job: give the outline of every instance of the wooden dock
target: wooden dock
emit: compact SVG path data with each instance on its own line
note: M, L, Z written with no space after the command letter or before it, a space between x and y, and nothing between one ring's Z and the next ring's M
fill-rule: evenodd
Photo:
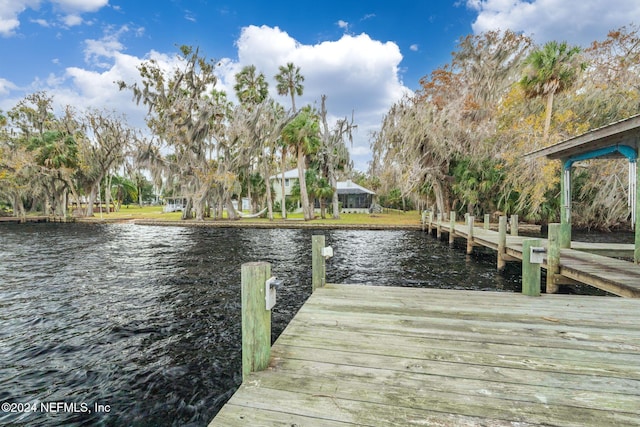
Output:
M640 300L589 296L547 295L532 297L511 293L383 287L352 285L327 285L317 289L273 345L268 369L250 374L209 426L428 426L549 426L640 426Z
M614 257L622 257L633 258L634 244L598 243L590 243L571 241L571 249L560 249L560 276L564 279L564 283L570 283L575 282L589 285L623 297L640 298L640 265ZM467 224L455 223L453 231L454 237L468 240L471 233L471 245L486 247L498 251L499 232L475 226L471 232ZM505 255L507 260L522 260L522 253L523 241L530 237L507 235L506 240ZM441 232L447 234L451 233L451 222L440 222ZM542 247L548 247L548 239L540 239ZM547 259L546 254L542 267L547 268Z

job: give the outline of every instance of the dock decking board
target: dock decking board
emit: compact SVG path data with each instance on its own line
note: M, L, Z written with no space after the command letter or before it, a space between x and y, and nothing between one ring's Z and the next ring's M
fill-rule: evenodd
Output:
M509 293L383 287L352 285L328 285L314 293L274 344L269 369L250 376L209 426L281 425L298 426L479 425L498 426L561 425L565 426L640 425L640 301L606 297L553 295L530 297Z

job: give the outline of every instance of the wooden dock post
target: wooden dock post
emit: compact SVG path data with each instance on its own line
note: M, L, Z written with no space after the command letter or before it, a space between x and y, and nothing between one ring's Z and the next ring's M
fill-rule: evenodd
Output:
M560 236L561 224L555 223L548 224L548 240L547 263L546 286L546 293L558 293L559 287L556 283L559 274L560 256Z
M640 264L640 226L639 222L640 210L640 173L637 172L637 165L636 167L636 181L635 186L636 190L635 203L636 203L635 210L636 213L635 218L635 225L634 223L635 230L634 253L634 261L636 264Z
M475 217L470 215L468 217L468 227L467 240L467 244L466 253L469 255L473 253L473 245L474 247L473 238L473 233Z
M571 248L571 223L566 222L561 224L560 231L559 242L560 248Z
M498 239L497 260L497 271L503 271L506 266L505 253L506 255L506 242L507 220L507 216L499 216L499 225L498 229L499 235Z
M523 239L522 260L522 294L530 296L541 296L540 285L541 263L531 263L531 248L540 246L540 239Z
M485 230L489 230L490 228L490 214L484 214L484 224L483 229Z
M517 214L512 214L511 217L511 235L514 236L518 236L518 231L519 225L518 223L519 219Z
M425 227L426 223L427 213L426 211L422 211L421 216L421 228L423 232L425 231Z
M450 213L450 220L449 241L449 246L453 246L455 238L456 213L452 210Z
M244 382L249 373L263 370L267 368L270 359L271 343L271 311L266 309L266 298L265 281L271 277L271 265L266 262L251 262L242 264L241 269L242 352L242 377Z
M319 288L324 286L326 279L326 268L325 259L321 252L325 246L325 235L312 235L312 292Z
M432 234L433 226L432 228L433 222L434 212L432 211L429 212L428 223L428 234L430 235Z
M437 218L436 232L436 236L438 240L442 240L442 229L441 225L442 221L442 213L438 213Z

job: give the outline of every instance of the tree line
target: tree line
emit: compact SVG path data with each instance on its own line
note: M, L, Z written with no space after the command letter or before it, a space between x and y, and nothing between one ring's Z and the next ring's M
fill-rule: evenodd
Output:
M340 119L331 128L327 122L326 96L322 97L320 110L307 105L297 111L295 98L302 95L304 78L299 67L291 63L281 66L275 78L277 94L291 97L291 109L287 110L269 95L267 77L252 65L246 66L235 75L234 90L239 101L236 105L228 99L226 93L216 89L215 63L190 46L180 46L176 67L168 72L152 58L139 66L140 82L116 82L118 89L131 92L134 102L148 107L147 121L148 133L131 128L123 117L107 111L92 109L81 113L68 106L61 116L53 113L53 99L44 92L28 95L9 111L0 115L0 200L12 206L15 215L25 215L25 205L55 215L66 216L70 205L77 206L75 214L91 216L97 198L109 205L134 193L142 204L142 195L151 184L166 196L184 197L188 202L182 219L211 217L221 219L225 210L229 219L240 218L231 200L249 198L252 212L265 207L270 220L279 204L283 218L287 215L284 182L281 178L283 199L275 200L269 178L296 163L300 182L296 194L300 201L306 220L314 218L314 199L332 200L333 216L338 219L337 179L348 173L351 164L347 147L354 126L353 119Z
M560 193L560 162L544 160L524 161L523 154L640 113L640 37L637 26L631 25L609 32L605 40L593 42L586 50L556 40L537 47L529 37L509 31L466 36L460 40L450 62L421 78L419 90L397 102L386 113L380 129L372 138L373 159L368 176L361 177L364 183L377 188L382 198L411 207L428 207L443 213L453 211L477 215L499 212L506 214L516 213L525 218L542 224L558 220ZM627 203L627 162L620 160L581 161L574 170L574 224L585 227L612 228L627 224L630 213Z
M383 205L405 209L429 207L440 212L518 214L530 221L545 223L559 220L560 163L546 160L524 161L525 153L640 113L640 33L634 24L610 32L604 40L593 42L586 50L553 40L539 47L521 33L493 31L461 38L449 62L420 79L420 89L391 106L371 140L373 157L367 174L352 171L347 147L355 125L352 118L339 119L331 128L327 122L326 97L322 96L319 110L309 105L296 109L296 98L304 92L302 71L292 63L281 66L274 78L278 95L292 98L290 110L269 96L267 77L250 64L235 75L236 105L216 86L215 63L190 46L181 46L176 67L168 71L152 59L139 65L140 82L117 82L118 89L132 93L134 102L147 106L147 132L130 128L123 116L97 109L80 112L70 107L55 116L52 98L43 92L31 94L6 113L0 112L0 201L11 205L16 215L24 214L25 206L39 206L44 212L65 215L69 201L87 205L80 214L91 215L94 200L124 200L123 194L140 196L150 183L166 195L185 197L189 202L182 218L222 218L225 209L229 218L239 218L231 200L250 199L252 212L265 209L272 220L276 208L287 216L287 202L275 199L269 177L296 165L299 178L298 196L306 219L314 218L314 199L330 200L334 218L339 216L337 180L346 176L376 191ZM574 225L609 229L629 223L627 164L619 160L580 161L574 169Z

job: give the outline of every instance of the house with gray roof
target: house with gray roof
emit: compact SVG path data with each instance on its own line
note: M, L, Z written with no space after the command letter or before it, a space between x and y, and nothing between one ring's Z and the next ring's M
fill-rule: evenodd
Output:
M376 193L349 180L337 182L337 187L338 197L341 207L341 212L354 213L358 212L367 213L372 205ZM284 173L271 176L270 179L274 193L274 200L280 201L282 197L282 178L285 182L285 197L291 196L291 191L298 181L298 173L297 169L292 169ZM316 200L316 207L319 208L319 202ZM329 199L327 206L331 203Z

